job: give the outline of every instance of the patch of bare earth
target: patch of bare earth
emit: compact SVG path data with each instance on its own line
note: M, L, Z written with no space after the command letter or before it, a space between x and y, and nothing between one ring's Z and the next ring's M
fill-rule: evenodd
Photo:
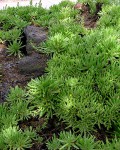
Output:
M18 63L20 59L18 57L10 56L8 54L6 48L7 48L4 44L0 44L0 57L1 71L0 88L0 103L5 101L5 99L9 91L10 87L15 87L17 85L22 88L26 86L29 81L33 78L35 78L44 74L45 72L46 65L48 60L48 56L44 54L39 54L35 52L31 55L35 56L34 55L37 57L38 55L40 59L39 60L38 65L40 65L42 69L33 73L29 73L25 74L20 73L18 66ZM31 65L34 65L34 61L33 64ZM35 64L36 66L36 63Z
M97 22L99 19L99 14L97 14L101 11L102 7L102 4L101 3L97 3L96 6L96 12L93 14L91 14L89 5L87 3L86 5L81 3L77 3L74 7L74 9L76 9L80 10L80 16L83 17L84 22L84 26L89 29L90 28L95 28L97 24Z

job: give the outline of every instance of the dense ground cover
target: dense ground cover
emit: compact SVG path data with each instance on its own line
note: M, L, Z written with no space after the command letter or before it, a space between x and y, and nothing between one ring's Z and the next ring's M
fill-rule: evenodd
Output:
M0 11L0 26L1 24L0 36L1 42L8 41L8 53L22 58L21 52L19 50L22 45L20 42L23 28L28 24L32 24L36 26L44 26L49 28L49 36L46 42L35 49L41 53L46 53L52 56L52 59L48 61L48 64L45 75L36 79L30 81L25 89L22 89L18 87L12 88L6 99L5 103L0 105L0 149L43 149L40 147L44 142L44 149L57 150L57 149L64 150L74 149L89 150L119 150L120 144L120 62L120 5L118 5L117 1L112 3L105 1L95 1L95 3L84 1L90 7L90 11L93 15L96 11L95 5L101 2L102 4L102 9L99 13L99 20L97 23L97 27L93 29L88 29L84 27L84 22L82 16L82 10L76 10L73 3L64 1L57 6L53 6L48 10L38 7L29 6L25 7L10 8ZM45 131L51 133L45 137L43 135ZM50 123L55 127L48 127ZM51 129L51 132L47 131Z

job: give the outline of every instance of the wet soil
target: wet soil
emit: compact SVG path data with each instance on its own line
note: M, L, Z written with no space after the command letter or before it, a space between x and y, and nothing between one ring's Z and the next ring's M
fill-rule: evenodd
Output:
M95 130L95 131L91 134L95 137L96 141L101 141L105 143L106 143L106 139L108 139L110 141L112 141L110 140L116 137L113 137L113 131L115 130L113 126L114 126L113 124L109 130L105 127L105 126L101 124L99 128L98 125L96 125Z
M74 7L76 9L80 10L80 19L82 15L84 23L84 26L89 29L91 28L95 28L97 26L97 22L99 19L99 14L97 14L101 11L102 7L102 3L97 3L96 6L96 10L93 15L90 10L90 6L88 4L84 5L86 4L77 3ZM80 21L79 19L78 21Z
M49 58L48 56L44 54L40 54L36 52L32 53L32 55L36 55L36 56L38 55L40 59L39 58L39 63L41 67L42 65L42 70L37 71L33 73L27 74L21 74L18 68L18 63L20 59L20 58L12 56L9 56L6 49L7 48L4 44L0 44L0 59L1 69L0 74L1 72L0 81L0 103L5 101L5 97L6 97L9 91L10 87L15 87L17 85L22 88L26 86L29 81L33 78L35 78L39 76L41 76L45 73L45 69L47 64L47 62ZM25 55L24 57L26 57Z
M42 142L34 141L32 142L34 143L32 147L31 146L30 150L48 150L46 144L48 141L52 139L54 133L58 138L60 132L64 130L65 130L66 126L62 121L58 121L60 120L55 116L53 116L53 118L48 120L47 118L41 118L37 117L35 118L31 118L28 120L22 121L24 122L19 122L19 126L23 131L27 128L31 126L31 127L37 131L37 135L42 138Z

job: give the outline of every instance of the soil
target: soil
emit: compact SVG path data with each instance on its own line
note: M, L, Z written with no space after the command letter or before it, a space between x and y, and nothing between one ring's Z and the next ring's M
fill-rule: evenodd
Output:
M89 5L88 4L84 5L86 4L77 3L74 7L74 9L76 9L80 10L80 19L82 15L84 22L84 26L89 29L91 28L95 28L97 26L97 22L99 19L99 14L97 14L101 11L102 7L102 4L101 3L97 3L96 6L96 12L93 14L91 14Z
M9 91L10 87L15 87L17 85L22 88L26 86L27 84L32 78L37 78L35 77L42 76L45 72L46 64L48 60L49 59L47 55L43 54L39 54L36 52L34 52L37 56L38 54L41 59L39 61L40 65L42 65L43 70L41 70L38 72L34 72L34 74L21 74L18 69L17 65L18 65L19 58L18 57L10 56L7 54L7 52L5 44L0 44L0 59L1 69L0 73L1 73L0 85L1 83L0 88L0 103L5 101L5 97L6 97ZM32 55L34 55L33 53ZM24 57L26 57L25 55Z
M56 116L53 116L53 118L48 120L44 118L41 118L37 117L39 118L35 117L37 118L32 118L23 122L21 122L20 121L19 126L23 131L26 127L30 126L34 129L38 130L37 131L38 136L42 137L43 140L42 143L36 142L37 141L32 142L34 143L31 149L30 147L30 150L47 150L47 148L46 143L50 140L52 139L54 133L57 137L61 131L65 130L65 126L66 127L64 123L59 121L57 117L56 119ZM42 125L43 127L41 130Z

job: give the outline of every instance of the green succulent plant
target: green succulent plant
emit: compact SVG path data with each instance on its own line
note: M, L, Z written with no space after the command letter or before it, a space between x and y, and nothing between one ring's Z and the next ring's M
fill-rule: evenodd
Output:
M84 0L85 3L89 4L92 13L95 13L97 3L103 3L101 12L99 13L100 17L96 29L85 29L81 18L77 21L77 16L79 12L73 9L74 4L70 2L64 1L57 5L53 6L48 10L44 9L41 7L28 6L24 7L10 8L4 10L0 10L0 23L1 27L0 34L0 39L3 41L7 41L11 44L7 46L9 55L21 56L20 48L22 47L22 42L20 41L24 27L29 24L35 24L49 27L48 39L40 46L40 52L49 53L53 53L52 58L48 61L45 75L36 79L32 79L28 84L25 91L17 86L15 88L11 88L5 103L0 105L0 149L14 149L18 150L25 149L30 149L37 139L41 145L42 138L35 133L41 133L43 128L48 130L47 126L48 120L52 118L54 121L54 116L59 119L59 121L64 122L64 127L60 128L62 132L54 134L53 138L46 143L48 149L53 150L57 149L64 150L80 149L83 150L119 150L120 146L120 120L119 116L120 104L120 52L119 31L120 27L119 10L119 6L115 1L99 0L91 1L93 0ZM47 120L42 127L40 126L35 127L35 132L32 128L25 125L24 129L19 126L19 122L30 121L31 117L47 118ZM103 128L105 133L106 139L104 143L99 140L99 130L103 132Z
M18 56L19 58L23 55L22 54L20 50L23 46L22 47L22 42L16 40L14 41L12 42L14 43L11 42L7 49L7 50L10 56L11 55Z
M70 131L71 132L60 132L59 137L58 139L55 135L54 135L51 141L47 142L47 146L49 150L54 150L52 149L57 150L70 150L74 149L78 150L76 149L87 150L93 150L98 149L98 142L95 142L95 138L92 136L85 137L87 136L81 137L83 136L79 135L77 136Z
M17 127L15 126L11 127L13 126L11 126L7 128L2 130L1 133L1 138L0 136L1 141L0 148L7 149L13 149L17 150L20 149L18 150L29 148L32 146L32 139L34 139L36 135L35 132L30 129L31 130L28 130L24 131L24 132Z
M14 28L8 31L4 32L4 40L9 41L20 40L21 36L21 34L22 34L20 29L16 28Z

